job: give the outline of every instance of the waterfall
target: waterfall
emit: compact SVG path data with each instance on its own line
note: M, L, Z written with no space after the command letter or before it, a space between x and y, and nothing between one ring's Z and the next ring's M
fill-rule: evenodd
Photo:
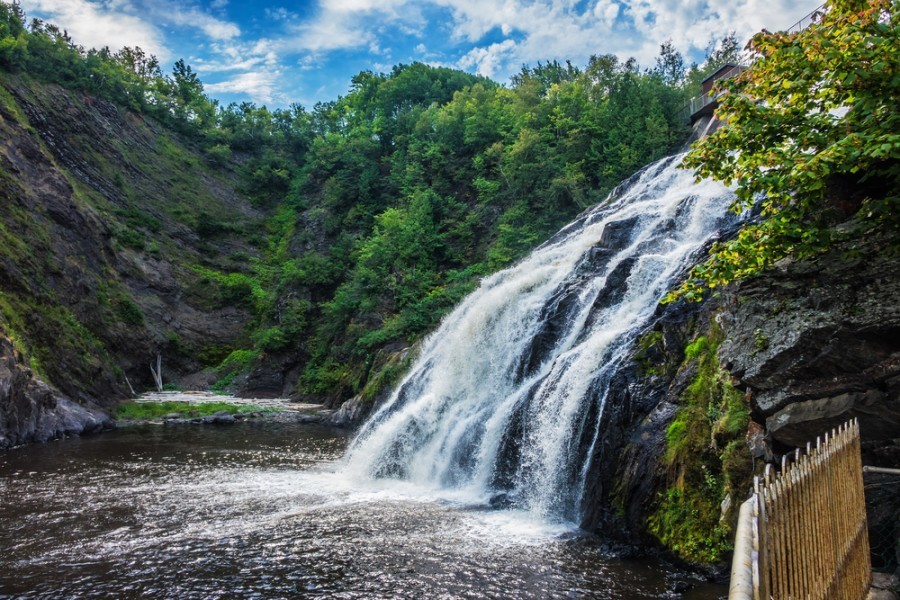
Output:
M726 211L734 196L719 184L709 181L694 183L692 174L679 168L681 155L652 164L614 190L605 202L589 210L516 265L484 279L478 289L466 298L424 343L419 358L385 404L364 425L348 451L346 468L353 475L375 478L395 478L483 502L493 497L544 519L580 521L585 483L594 446L601 441L600 421L611 377L627 358L637 335L647 326L661 297L689 268L704 245L735 218Z

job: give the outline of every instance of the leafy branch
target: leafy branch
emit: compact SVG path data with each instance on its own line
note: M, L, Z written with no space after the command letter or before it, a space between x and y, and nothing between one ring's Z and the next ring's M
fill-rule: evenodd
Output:
M726 125L694 145L684 161L685 168L693 168L698 179L709 177L734 187L737 198L730 208L738 213L760 204L762 220L746 225L734 239L715 245L708 261L694 268L683 285L664 300L699 300L706 290L752 276L785 257L805 259L824 251L837 238L836 225L855 216L859 223L858 234L897 227L897 202L900 185L900 113L896 110L900 89L900 59L896 50L900 45L900 3L896 0L834 0L819 14L819 22L798 33L760 32L747 45L756 58L753 65L736 78L718 82L719 104L715 115Z

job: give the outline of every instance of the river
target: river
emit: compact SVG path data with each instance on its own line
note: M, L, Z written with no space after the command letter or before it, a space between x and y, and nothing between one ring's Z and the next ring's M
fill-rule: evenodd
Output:
M157 426L127 428L98 436L75 438L0 453L0 597L47 598L282 598L305 597L370 598L663 598L713 599L726 593L723 587L705 584L659 560L618 558L610 545L567 524L535 521L524 513L473 506L392 480L378 482L354 480L345 475L340 459L349 440L345 432L313 426L261 421L227 427ZM672 589L695 588L680 596Z

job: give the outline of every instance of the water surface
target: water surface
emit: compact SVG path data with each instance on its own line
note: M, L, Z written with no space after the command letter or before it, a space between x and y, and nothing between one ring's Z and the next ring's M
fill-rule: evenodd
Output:
M600 539L573 531L570 525L536 521L527 514L467 505L396 481L356 482L343 475L338 461L349 440L343 432L301 425L257 422L227 427L144 427L18 449L0 454L0 597L291 598L295 597L384 598L674 598L672 587L698 582L656 561L616 559ZM702 586L683 598L715 598L725 593L721 587Z

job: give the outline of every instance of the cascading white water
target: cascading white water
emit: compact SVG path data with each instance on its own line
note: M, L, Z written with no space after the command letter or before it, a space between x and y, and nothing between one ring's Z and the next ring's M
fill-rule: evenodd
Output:
M545 518L578 521L593 448L602 434L599 427L610 377L625 360L638 333L648 324L662 295L689 266L699 250L731 220L727 208L734 196L715 182L694 183L692 174L678 168L680 155L654 163L610 195L606 202L588 211L515 266L487 278L442 323L424 344L419 358L385 405L366 423L348 451L346 470L356 476L403 479L439 490L452 490L480 503L500 494L511 504Z

